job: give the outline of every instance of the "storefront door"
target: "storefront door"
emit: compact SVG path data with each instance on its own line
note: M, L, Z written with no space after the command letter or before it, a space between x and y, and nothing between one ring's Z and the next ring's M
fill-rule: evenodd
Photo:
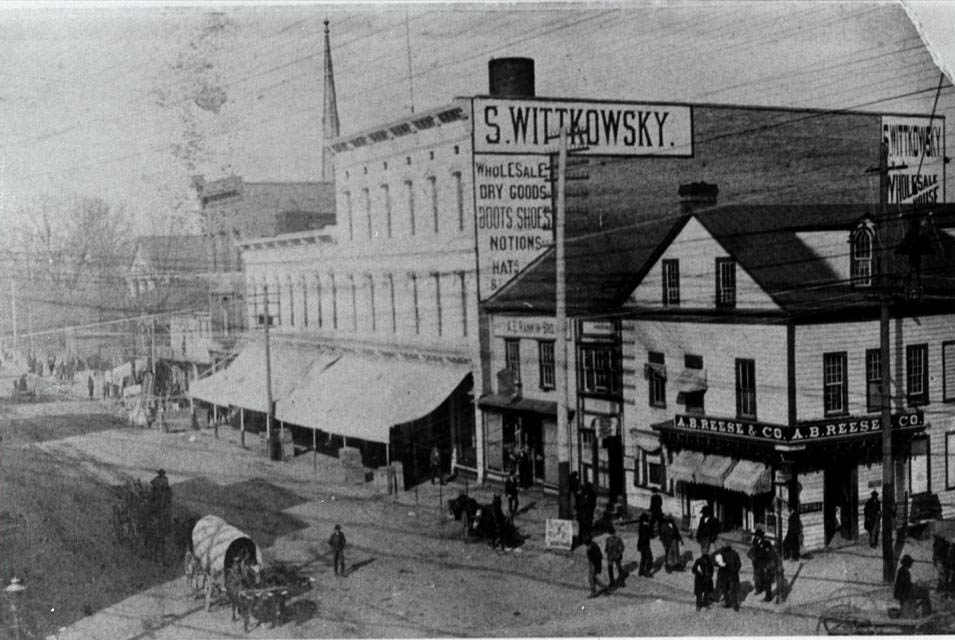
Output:
M844 540L855 540L858 533L857 511L858 506L857 466L842 463L829 465L824 471L824 516L826 543L828 545L836 534L840 534Z

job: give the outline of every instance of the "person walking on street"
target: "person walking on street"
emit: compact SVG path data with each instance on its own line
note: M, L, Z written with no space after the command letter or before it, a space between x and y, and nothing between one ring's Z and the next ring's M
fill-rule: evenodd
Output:
M682 542L682 537L678 528L672 515L668 514L664 518L660 527L660 539L664 548L665 571L668 573L680 568L680 546Z
M765 536L765 532L758 527L754 534L751 547L747 554L753 565L754 596L765 592L764 601L770 602L773 598L773 583L775 571L775 552L772 544Z
M930 615L932 611L930 596L927 588L915 585L912 581L911 570L914 561L910 555L905 554L901 559L894 585L893 597L899 601L901 608L901 617L908 618L918 617L917 608L921 607L923 615Z
M650 512L650 523L652 532L654 536L658 534L661 531L663 523L662 497L655 489L651 495L649 508Z
M803 540L802 524L800 519L798 505L791 505L788 521L788 529L783 542L783 555L784 559L792 559L798 561L800 558L800 550Z
M694 578L694 592L696 599L696 610L700 611L702 607L707 606L713 601L713 594L714 590L713 581L714 566L711 556L704 554L699 557L694 563L692 570Z
M731 546L727 545L717 551L714 558L717 569L716 599L724 602L724 608L732 607L736 612L740 609L739 597L741 560L737 552Z
M708 555L712 546L716 541L720 530L720 521L712 515L712 508L708 505L704 505L701 510L701 517L696 534L696 539L700 545L701 555Z
M874 548L878 546L881 512L881 504L879 498L879 494L877 490L873 490L870 497L865 504L864 509L864 529L868 532L870 547Z
M605 587L598 577L602 570L602 565L603 555L598 545L592 538L588 538L588 544L587 551L590 592L590 598L595 598L598 594L597 586L604 590Z
M640 515L638 523L638 535L637 548L640 553L640 559L638 575L645 577L652 577L653 567L653 557L650 544L652 533L649 515L645 512Z
M345 568L345 563L344 552L346 545L346 539L340 525L336 523L334 530L329 539L328 543L333 552L333 562L335 575L344 577L346 575Z
M509 474L505 482L505 495L507 495L509 516L512 522L519 508L519 493L518 480L513 470Z
M596 494L593 485L589 482L585 482L580 491L578 499L577 512L580 534L584 538L589 537L592 531L593 525L593 515L596 504Z
M622 566L622 559L624 551L624 544L621 538L617 536L614 528L611 524L608 528L608 536L605 541L605 553L607 560L609 583L610 588L617 586L624 586L625 577L624 570ZM619 578L619 583L615 576L615 567Z
M88 396L91 401L94 396L94 381L92 375L89 375L87 380Z
M437 446L433 446L430 453L430 467L431 485L435 484L436 478L439 479L442 485L445 484L441 470L441 455Z

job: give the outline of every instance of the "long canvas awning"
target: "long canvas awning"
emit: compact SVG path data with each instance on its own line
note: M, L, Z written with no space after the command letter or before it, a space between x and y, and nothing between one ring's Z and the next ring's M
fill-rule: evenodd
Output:
M731 491L735 491L749 495L753 495L768 492L772 490L771 473L769 467L764 464L749 460L739 460L726 477L724 483L724 488Z
M694 483L697 467L703 462L704 454L700 452L684 450L674 454L672 463L668 466L666 471L668 476L677 481L681 481L687 483Z
M716 455L706 455L703 461L697 468L695 479L696 483L708 485L723 488L725 479L736 461L732 458Z
M193 382L190 387L190 395L195 398L223 406L235 406L254 411L267 412L265 343L253 343L246 346L226 369ZM293 347L285 344L271 344L270 349L270 361L272 396L273 402L278 402L290 395L293 389L302 384L303 375L320 353Z
M432 363L386 358L376 358L346 354L336 359L318 360L305 372L303 381L287 396L277 402L276 417L284 422L375 442L390 443L390 427L423 417L440 406L470 372L470 366Z

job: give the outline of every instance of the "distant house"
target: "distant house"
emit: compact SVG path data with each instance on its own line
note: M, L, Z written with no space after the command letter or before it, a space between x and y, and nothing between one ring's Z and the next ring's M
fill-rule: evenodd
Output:
M126 278L129 294L135 306L144 311L166 311L183 308L205 301L208 294L208 286L203 278L210 270L205 254L202 236L194 235L176 236L143 236L136 240L134 253Z

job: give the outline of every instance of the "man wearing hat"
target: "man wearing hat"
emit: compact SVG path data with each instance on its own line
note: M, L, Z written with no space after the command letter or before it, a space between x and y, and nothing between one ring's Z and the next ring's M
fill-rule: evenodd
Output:
M879 494L877 490L873 490L870 497L864 505L864 529L868 532L870 547L874 548L878 546L881 512L881 504L879 498Z
M339 524L336 524L328 542L333 552L333 557L334 573L343 577L346 575L345 570L344 550L346 545L346 540Z
M910 555L905 554L901 559L894 586L894 596L900 603L902 617L909 618L917 617L916 610L920 605L924 616L932 613L930 597L926 587L913 584L910 571L914 561Z
M773 584L775 569L775 553L772 543L765 537L765 533L761 528L757 528L754 534L751 547L747 554L753 565L754 596L765 592L764 601L769 602L773 600Z

